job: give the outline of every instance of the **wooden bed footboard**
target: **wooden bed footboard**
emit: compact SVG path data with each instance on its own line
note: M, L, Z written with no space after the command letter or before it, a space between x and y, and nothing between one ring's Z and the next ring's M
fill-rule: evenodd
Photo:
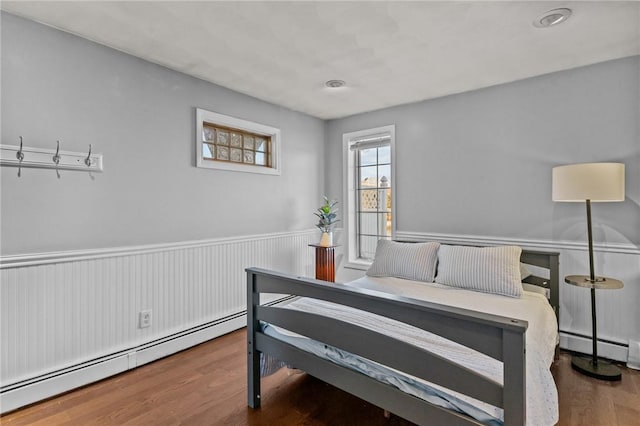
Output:
M504 409L504 424L509 425L524 425L526 420L525 335L528 323L525 321L434 304L379 292L356 288L249 267L247 274L248 405L253 408L260 407L260 353L269 354L360 398L418 424L468 425L481 423L470 417L432 404L360 373L340 366L261 332L260 320L363 357ZM505 382L501 385L475 372L433 353L375 331L333 318L306 312L260 304L260 296L264 293L286 294L324 300L384 316L433 333L478 351L503 362Z

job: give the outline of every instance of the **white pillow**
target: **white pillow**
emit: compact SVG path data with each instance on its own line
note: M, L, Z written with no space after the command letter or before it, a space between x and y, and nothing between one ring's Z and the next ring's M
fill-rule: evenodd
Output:
M482 292L503 295L513 297L521 297L522 291L520 264L521 248L516 246L484 247L484 248L442 245L439 250L438 255L439 264L436 282L442 284Z
M403 243L382 239L378 241L375 257L373 262L366 275L376 277L394 277L425 282L433 282L435 274L438 252L440 244L436 242L420 243Z

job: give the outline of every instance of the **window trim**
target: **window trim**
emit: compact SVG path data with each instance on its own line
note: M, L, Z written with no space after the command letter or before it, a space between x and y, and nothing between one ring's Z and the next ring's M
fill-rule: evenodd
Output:
M196 167L201 168L243 172L272 175L281 175L280 142L281 144L280 129L269 126L198 108L196 108ZM203 124L204 122L237 129L271 138L271 155L272 163L271 167L252 165L239 163L218 161L211 161L203 159L202 148L203 140L202 142Z
M351 146L355 144L361 139L369 137L379 137L382 135L388 135L390 140L391 166L391 189L392 193L391 202L392 218L391 222L392 239L395 239L396 231L396 221L397 215L396 206L397 190L396 192L395 153L395 124L385 126L346 133L343 134L343 194L346 217L344 219L346 240L345 244L346 254L346 261L343 267L353 269L366 270L371 265L371 261L366 261L356 257L357 252L356 229L356 209L355 156L351 150Z

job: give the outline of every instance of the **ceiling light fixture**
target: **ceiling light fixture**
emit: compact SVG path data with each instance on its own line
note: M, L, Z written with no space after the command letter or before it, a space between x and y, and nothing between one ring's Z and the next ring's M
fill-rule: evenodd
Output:
M325 82L325 86L331 88L340 88L345 86L346 84L346 82L342 80L329 80Z
M546 12L537 18L533 21L533 25L538 28L548 28L557 25L566 21L572 14L572 10L567 8L556 8L558 9L553 9Z

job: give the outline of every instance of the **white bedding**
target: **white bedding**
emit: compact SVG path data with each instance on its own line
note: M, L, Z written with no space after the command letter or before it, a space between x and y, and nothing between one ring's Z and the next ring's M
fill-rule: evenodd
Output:
M556 320L553 311L544 296L525 291L521 298L513 298L464 290L441 285L394 278L363 277L346 285L404 296L440 304L525 320L529 322L526 337L527 425L536 426L540 425L547 426L555 424L558 420L557 390L549 368L553 360L555 347L558 337ZM370 313L331 303L307 298L301 298L287 304L288 308L311 312L355 323L367 328L390 335L445 357L484 375L501 384L503 380L502 363L485 355L435 335L402 323ZM438 393L450 396L454 406L456 401L461 400L464 406L469 405L473 407L468 414L482 418L492 418L503 420L503 410L428 382L429 387L435 388ZM412 381L427 383L411 376L408 386L405 382L397 384L395 377L392 383L405 391L428 400L429 396L419 389L413 389ZM274 327L281 336L298 336L284 330ZM361 360L350 360L353 364L363 368ZM342 363L345 354L334 355ZM377 375L382 374L385 370L377 369ZM308 343L301 343L309 350ZM324 354L331 358L333 354Z

